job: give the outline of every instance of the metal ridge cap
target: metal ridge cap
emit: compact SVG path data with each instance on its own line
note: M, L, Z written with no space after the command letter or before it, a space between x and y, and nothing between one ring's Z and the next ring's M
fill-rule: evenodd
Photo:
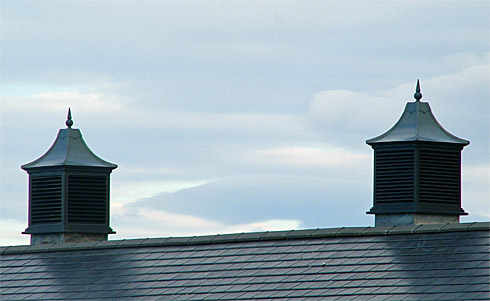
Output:
M76 243L72 242L66 243L39 245L26 245L8 246L0 247L0 255L28 253L37 253L63 251L77 250L123 248L164 246L182 246L204 244L232 243L271 240L306 239L338 237L381 236L407 234L415 235L419 234L449 232L482 231L490 231L490 222L468 222L470 223L448 224L431 224L421 225L399 226L371 227L372 226L358 227L320 228L312 229L269 231L193 236L127 239Z

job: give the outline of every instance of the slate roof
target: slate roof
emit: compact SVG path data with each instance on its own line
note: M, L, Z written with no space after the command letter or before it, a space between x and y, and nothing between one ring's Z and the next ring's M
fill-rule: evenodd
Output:
M164 238L6 247L1 248L0 300L41 299L59 300L112 298L138 300L253 300L257 299L326 300L490 300L489 223L352 228L339 228L185 237Z

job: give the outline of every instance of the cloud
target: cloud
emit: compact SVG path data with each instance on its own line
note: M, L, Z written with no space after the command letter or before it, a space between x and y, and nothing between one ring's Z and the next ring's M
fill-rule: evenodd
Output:
M205 181L152 181L148 180L132 181L128 180L124 181L115 181L113 176L112 186L111 203L131 203L138 199L153 197L161 193L172 193L180 190L198 186L205 184ZM154 170L145 170L145 173L151 172ZM131 172L131 169L123 171Z
M449 132L472 141L463 153L464 207L471 214L488 210L484 203L488 198L487 173L478 172L489 163L489 125L488 4L481 2L458 2L418 3L402 2L365 3L339 1L258 3L246 2L118 2L38 2L34 3L4 2L0 14L2 103L1 108L1 217L23 222L18 231L24 230L27 217L27 175L18 167L40 156L49 148L59 128L64 127L67 106L71 106L76 127L81 129L87 143L97 155L120 166L112 175L112 194L120 237L133 228L118 223L121 218L145 236L145 218L151 218L155 236L165 222L159 219L177 220L173 214L200 219L194 221L207 229L233 231L235 224L247 229L266 222L272 226L274 220L291 221L291 227L339 226L372 224L372 217L363 214L371 206L372 150L363 142L388 130L398 119L406 102L412 100L416 78L420 78L425 101L429 101L436 117ZM128 217L117 215L117 210L130 208L139 214ZM188 233L200 230L189 225L190 232L176 226L175 231ZM146 213L154 209L163 214L153 217Z
M345 90L329 90L316 93L309 107L309 117L314 127L326 137L337 144L343 144L352 145L352 143L361 144L367 137L375 136L379 133L379 128L387 129L396 122L396 119L402 111L402 102L391 99L385 96L372 96L366 93L362 93ZM386 126L380 128L379 123Z
M488 7L481 2L435 5L428 3L352 3L329 1L325 2L273 2L259 5L252 2L217 2L187 3L165 2L122 3L42 2L26 6L11 2L2 6L2 81L7 83L75 85L93 85L103 81L128 83L122 93L131 95L142 105L165 106L171 109L245 111L269 110L287 112L303 110L312 93L326 89L348 88L358 91L371 89L388 83L393 86L422 74L428 78L455 71L463 67L462 55L480 57L481 51L488 51ZM456 15L459 22L455 25L449 15Z
M385 91L356 92L347 90L329 90L317 93L311 101L308 114L224 113L181 111L172 111L134 106L133 101L110 94L90 92L44 92L25 97L8 97L3 112L12 123L5 127L4 131L21 120L21 127L29 128L29 124L39 112L52 116L48 123L29 134L46 131L43 137L33 138L39 149L35 155L40 156L48 147L55 134L48 126L58 128L64 117L67 103L75 104L75 124L80 126L89 146L96 145L95 153L120 165L112 177L113 221L127 220L121 212L140 212L130 218L165 223L167 217L172 224L178 215L188 216L189 231L174 225L173 230L179 233L191 233L197 230L192 224L203 225L202 229L229 231L240 229L270 229L260 224L270 220L297 221L299 227L321 227L351 225L370 225L372 217L364 215L371 205L372 152L363 142L387 130L395 123L413 92L413 83L407 83ZM482 88L486 83L483 75L488 65L476 65L445 77L422 81L424 99L428 98L436 116L447 129L445 110L453 110L464 91L479 91L478 95L485 95ZM489 194L479 176L465 176L464 185L474 188L464 195L463 207L478 219L485 210L485 203L473 201L466 206L465 200L476 197L480 200ZM485 134L482 113L472 106L458 106L460 118L447 123L458 129L479 126ZM485 139L481 144L477 138L464 153L465 170L467 164L473 162L476 170L489 158L467 159L465 154L473 148L476 153L485 151ZM6 166L17 175L4 183L26 181L26 176L12 158ZM25 219L20 209L15 212L7 208L10 202L5 202L5 212L10 212L19 219ZM25 146L26 162L34 159L34 150ZM444 103L434 95L433 88L445 92ZM153 210L163 212L157 219L144 215ZM481 97L475 100L475 106L485 106ZM19 191L26 195L25 187L17 185ZM17 145L2 145L7 150ZM7 195L10 200L16 198L14 193ZM467 121L467 125L454 124ZM20 99L22 106L15 105Z
M284 148L263 149L252 151L250 155L251 161L260 164L287 166L314 166L319 168L356 166L361 162L371 157L367 155L354 153L348 150L331 148L326 149L306 147L282 147Z
M390 89L365 92L357 92L346 90L329 90L316 93L309 107L309 117L313 127L317 131L338 144L347 145L358 144L367 139L383 133L393 126L401 115L406 102L414 101L412 97L415 87L415 78L413 83L406 83ZM488 114L482 113L489 110L489 78L490 68L488 63L474 65L454 73L433 78L421 79L422 92L423 96L422 100L430 103L433 113L441 124L449 131L470 139L475 139L476 148L483 148L488 146L488 135L489 131Z
M284 220L298 220L303 227L339 226L346 223L351 224L367 224L370 218L364 215L371 205L370 186L362 180L354 178L348 180L344 177L320 178L278 175L249 175L232 177L171 193L165 193L127 205L133 208L149 208L179 214L187 214L226 224L242 224L252 221L261 221L277 219ZM357 210L364 207L366 210Z
M113 228L120 234L112 235L110 239L127 238L142 238L142 233L144 233L144 237L186 236L204 235L247 232L268 231L272 231L288 229L296 229L300 226L300 222L295 220L282 220L278 219L254 222L242 224L237 223L231 224L224 224L219 222L185 214L177 214L151 208L139 208L135 210L131 208L127 208L120 210L113 217L118 219L113 224Z
M26 223L19 222L18 220L3 217L0 221L0 236L1 240L0 242L0 246L23 245L29 244L30 239L30 235L21 235L21 232L27 227Z
M488 221L490 218L490 185L488 181L490 178L490 166L488 163L484 164L474 165L465 165L462 171L462 197L463 199L462 208L470 215L462 217L462 220L468 222L477 220L482 221Z

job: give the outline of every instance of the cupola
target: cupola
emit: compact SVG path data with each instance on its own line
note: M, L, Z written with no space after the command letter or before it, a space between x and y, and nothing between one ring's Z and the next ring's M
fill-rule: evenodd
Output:
M366 213L375 215L375 226L429 224L440 223L458 223L460 215L467 215L461 207L461 150L470 143L451 134L440 125L434 116L428 103L419 101L422 97L418 80L414 97L416 101L407 103L404 112L396 124L384 134L366 141L374 150L374 206Z
M67 128L59 130L58 135L52 146L43 156L32 162L21 166L29 175L29 225L23 234L31 234L31 244L107 240L108 234L116 233L109 227L109 201L110 173L118 166L103 160L95 155L84 142L80 130L72 128L73 122L69 108L66 123Z

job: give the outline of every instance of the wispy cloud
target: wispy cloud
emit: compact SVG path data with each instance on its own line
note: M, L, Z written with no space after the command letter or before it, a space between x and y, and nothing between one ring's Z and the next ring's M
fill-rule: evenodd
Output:
M354 153L348 150L337 148L288 147L282 147L284 148L264 149L252 151L250 156L251 160L259 164L290 166L313 166L323 168L344 166L346 168L349 166L356 166L362 161L370 160L370 155L364 154Z
M135 211L131 212L127 210L119 210L113 215L120 220L113 224L118 227L117 231L122 234L116 234L110 238L115 239L120 237L129 238L141 238L143 232L145 237L180 236L187 236L216 234L249 232L262 231L271 231L289 229L297 229L301 223L296 220L270 220L260 221L242 224L225 224L215 221L189 215L170 213L160 210L140 208ZM142 219L146 222L141 223Z
M2 3L1 18L1 151L0 213L2 221L8 220L18 231L4 232L0 238L4 245L11 236L15 241L27 224L27 175L18 166L42 156L64 124L67 108L71 106L76 129L80 128L87 143L97 155L120 166L112 174L113 225L120 238L130 234L136 237L242 231L257 229L370 225L373 217L364 215L372 203L372 151L364 141L388 130L400 116L407 101L412 101L416 78L421 78L423 101L429 101L437 120L450 132L472 142L463 152L463 208L470 212L470 218L483 219L490 193L488 185L489 111L489 6L483 2L383 2L369 3L338 1L297 2L277 1L264 3L252 2L34 2L27 6L12 1ZM166 221L175 225L164 229Z

